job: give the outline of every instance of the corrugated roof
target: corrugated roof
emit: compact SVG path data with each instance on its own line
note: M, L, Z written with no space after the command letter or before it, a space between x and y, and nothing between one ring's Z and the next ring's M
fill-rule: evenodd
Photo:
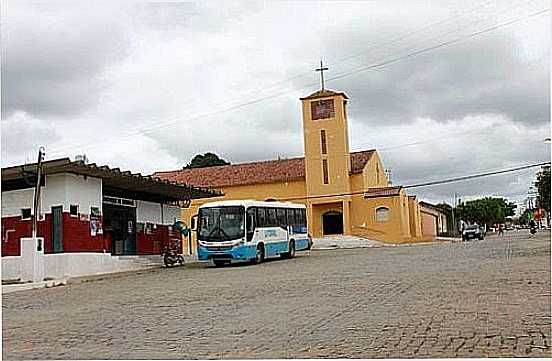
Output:
M82 161L72 161L68 157L43 162L43 175L62 173L69 173L101 178L104 189L115 189L126 192L130 194L137 193L142 193L155 198L159 197L163 197L169 200L181 200L219 196L220 193L193 185L189 185L169 179L162 179L150 176L144 176L139 173L132 173L129 171L122 171L118 168L111 168L107 166L99 166L94 163L88 165ZM6 190L9 186L27 178L34 177L36 182L37 168L37 163L2 168L2 189Z
M268 183L281 182L304 179L305 175L304 157L297 157L288 159L263 161L201 168L184 169L172 171L158 172L154 173L153 176L163 179L180 182L202 187L220 187L244 185ZM376 150L368 150L366 151L354 152L350 154L351 164L351 174L361 173L365 165Z

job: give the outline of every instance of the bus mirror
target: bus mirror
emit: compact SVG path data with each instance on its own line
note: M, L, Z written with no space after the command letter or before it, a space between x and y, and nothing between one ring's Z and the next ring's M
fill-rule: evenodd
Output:
M197 221L198 215L196 214L197 215L192 216L191 221L191 225L190 230L195 231L197 230Z

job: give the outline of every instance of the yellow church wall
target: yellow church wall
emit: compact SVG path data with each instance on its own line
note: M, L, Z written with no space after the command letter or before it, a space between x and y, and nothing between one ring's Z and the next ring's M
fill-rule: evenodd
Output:
M315 204L312 205L312 216L308 220L309 224L309 228L310 234L314 237L321 237L323 234L323 216L326 212L331 211L335 211L343 213L343 202L331 202L333 203Z
M405 232L404 225L404 213L401 205L402 201L401 197L386 197L366 198L362 195L357 195L352 197L351 208L351 233L354 235L364 237L389 243L402 243L410 241L409 232ZM386 221L376 221L376 209L380 207L387 207L389 210L389 219Z
M350 173L350 159L347 127L347 120L345 116L345 99L341 96L331 96L312 99L304 99L302 103L303 107L304 143L307 190L307 195L314 196L336 193L346 193L350 191L350 183L348 177ZM325 119L311 120L311 106L313 101L321 101L324 100L334 100L334 117ZM328 184L323 183L323 160L327 160L328 176ZM326 134L326 142L327 154L322 154L321 133L323 129Z
M364 180L364 189L374 187L385 187L390 186L381 160L377 152L374 152L365 166L362 173Z
M409 220L411 237L417 239L422 237L421 220L420 208L415 196L410 196L412 197L408 197L409 215Z

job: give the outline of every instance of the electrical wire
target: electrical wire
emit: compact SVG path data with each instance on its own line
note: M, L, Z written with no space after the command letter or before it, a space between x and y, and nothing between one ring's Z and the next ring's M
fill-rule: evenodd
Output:
M475 37L502 27L507 26L544 13L550 10L547 8L530 14L526 16L521 17L471 33L467 35L404 55L378 63L362 67L353 71L346 72L330 78L326 81L332 81L356 74L364 71L378 68L382 68L388 65L443 47L471 38ZM239 104L234 105L220 110L192 117L187 119L189 121L203 118L234 110L286 94L293 92L297 92L311 86L310 84L301 88L283 91ZM120 136L115 136L111 138L125 138L137 135L143 135L151 133L161 129L172 127L180 123L181 119L168 122L149 128L143 129ZM105 141L100 142L93 142L86 144L74 145L53 149L52 153L58 153L64 150L76 147L88 147L94 145L104 145Z
M416 184L401 186L400 187L407 189L438 185L462 181L484 177L507 173L538 167L552 164L548 161L534 164L520 166L501 170L482 173L460 177L446 179ZM366 191L359 191L357 192L350 192L334 194L313 196L297 197L282 198L276 199L282 201L326 198L343 196L360 195L366 194Z

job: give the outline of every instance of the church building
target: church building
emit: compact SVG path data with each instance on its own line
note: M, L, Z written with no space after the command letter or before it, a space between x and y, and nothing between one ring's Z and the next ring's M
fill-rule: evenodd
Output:
M380 157L375 149L353 152L349 150L347 107L348 98L345 93L328 90L323 88L301 99L302 107L304 138L304 157L253 162L202 168L183 169L172 171L157 172L153 176L166 180L219 190L224 196L214 198L193 200L188 208L183 209L182 220L188 224L200 205L209 201L242 199L286 201L305 204L307 208L309 233L314 237L337 234L354 235L390 243L416 242L422 239L420 208L415 196L408 196L402 186L391 186L387 177Z

